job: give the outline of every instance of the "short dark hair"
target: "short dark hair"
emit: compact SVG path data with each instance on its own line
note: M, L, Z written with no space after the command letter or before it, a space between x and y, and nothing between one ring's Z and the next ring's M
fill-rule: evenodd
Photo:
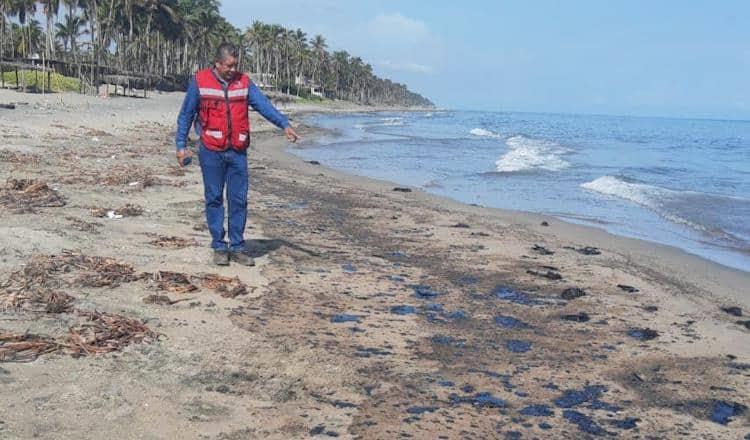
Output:
M219 62L230 56L237 58L239 57L239 50L236 45L231 43L225 42L218 46L215 55L214 61Z

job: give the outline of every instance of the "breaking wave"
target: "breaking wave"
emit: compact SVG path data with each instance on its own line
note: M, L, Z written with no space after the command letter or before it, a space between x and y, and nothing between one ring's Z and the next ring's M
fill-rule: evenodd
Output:
M561 156L571 151L554 142L542 140L533 139L520 135L508 138L505 142L508 147L508 151L501 156L496 162L496 171L506 173L533 170L538 169L550 171L558 171L569 167L570 163L564 160Z
M736 244L745 240L745 231L735 228L737 224L735 220L750 215L750 200L741 198L690 191L679 191L633 181L626 178L611 176L604 176L581 185L582 188L635 203L652 211L672 222L684 225L701 232L716 236Z
M475 128L471 130L470 129L470 134L480 137L488 137L498 139L502 137L498 134L489 130L488 130L481 128Z

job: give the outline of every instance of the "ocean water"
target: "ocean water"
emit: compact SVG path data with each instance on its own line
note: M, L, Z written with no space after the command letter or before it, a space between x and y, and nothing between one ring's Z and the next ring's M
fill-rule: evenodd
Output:
M306 122L329 129L333 132L315 144L289 150L294 154L349 173L387 180L416 187L464 202L493 207L548 214L569 221L602 228L613 233L674 246L730 267L750 271L750 122L606 116L516 113L437 111L426 113L388 113L309 116Z

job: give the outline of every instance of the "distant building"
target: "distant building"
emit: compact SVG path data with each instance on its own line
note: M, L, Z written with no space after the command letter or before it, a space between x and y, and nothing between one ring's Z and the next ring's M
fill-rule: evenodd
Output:
M275 75L268 73L256 73L250 72L248 74L253 82L261 89L268 89L272 90L275 89Z
M316 96L322 98L324 97L322 90L323 89L317 86L312 86L311 85L310 90L311 95Z
M312 82L311 79L305 76L299 75L295 77L295 85L301 88L307 89L311 95L316 96L322 98L324 97L321 86Z

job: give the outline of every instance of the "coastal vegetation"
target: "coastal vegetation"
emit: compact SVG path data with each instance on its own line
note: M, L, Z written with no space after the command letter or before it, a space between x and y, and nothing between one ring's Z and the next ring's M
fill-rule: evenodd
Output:
M302 97L321 97L346 100L362 104L432 106L431 102L403 85L375 75L371 65L345 51L330 51L325 38L321 35L309 36L301 29L288 29L280 25L256 21L243 30L234 27L220 13L220 2L216 0L0 0L0 56L4 61L37 59L45 66L51 61L73 67L80 80L93 86L101 81L97 73L105 66L108 72L149 79L152 84L184 84L187 78L198 69L210 64L214 49L221 41L233 42L242 48L242 66L253 74L253 79L266 88Z

